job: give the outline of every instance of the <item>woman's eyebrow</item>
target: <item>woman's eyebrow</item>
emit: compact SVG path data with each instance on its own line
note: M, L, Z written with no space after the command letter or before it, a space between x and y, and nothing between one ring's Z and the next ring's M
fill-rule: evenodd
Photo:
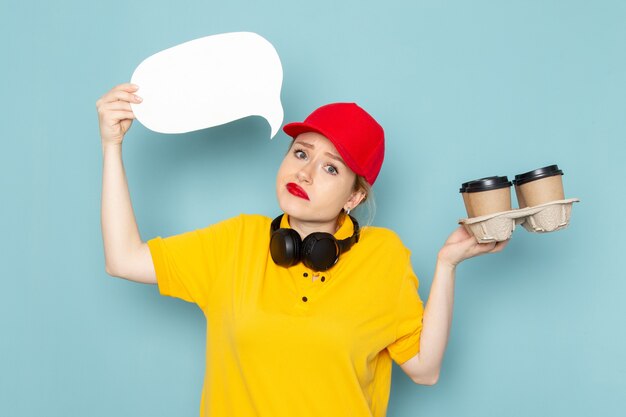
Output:
M341 157L332 153L328 152L325 152L325 155L347 166ZM294 145L300 145L310 149L314 149L316 147L312 144L307 142L301 141L296 141L295 140Z
M334 154L328 152L324 153L331 158L343 164L344 165L346 165L342 158Z
M295 140L294 145L301 145L306 147L310 149L314 149L314 145L311 144L303 141L296 141Z

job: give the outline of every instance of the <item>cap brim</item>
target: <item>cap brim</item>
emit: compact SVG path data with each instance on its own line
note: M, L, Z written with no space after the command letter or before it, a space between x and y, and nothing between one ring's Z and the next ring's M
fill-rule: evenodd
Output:
M288 135L295 139L299 135L303 133L311 132L315 132L326 136L326 134L320 130L312 126L305 123L299 122L294 122L288 124L283 127L283 131Z

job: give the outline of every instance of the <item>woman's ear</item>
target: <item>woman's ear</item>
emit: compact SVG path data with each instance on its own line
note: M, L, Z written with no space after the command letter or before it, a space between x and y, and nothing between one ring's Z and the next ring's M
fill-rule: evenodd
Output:
M353 192L348 200L344 206L344 210L348 211L349 210L353 210L365 199L366 195L365 191L363 189L359 189L359 190Z

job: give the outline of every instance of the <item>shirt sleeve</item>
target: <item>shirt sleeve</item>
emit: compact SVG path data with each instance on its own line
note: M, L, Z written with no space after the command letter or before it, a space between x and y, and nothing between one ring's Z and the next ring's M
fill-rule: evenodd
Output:
M422 327L423 311L423 304L419 296L418 289L418 280L409 264L407 268L407 273L403 279L398 297L396 316L397 329L396 334L396 340L387 347L388 352L394 361L400 365L415 356L420 350L420 339Z
M222 263L232 250L239 218L233 218L204 228L164 238L159 236L147 242L150 250L156 274L158 287L161 294L182 299L196 304L202 307L206 305L212 286L212 282L220 276Z

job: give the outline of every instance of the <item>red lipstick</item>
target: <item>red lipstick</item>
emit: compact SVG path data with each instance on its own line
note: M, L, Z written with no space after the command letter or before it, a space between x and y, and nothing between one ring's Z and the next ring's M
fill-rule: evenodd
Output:
M309 196L307 194L301 187L294 183L288 183L286 186L287 190L293 195L304 199L309 200Z

